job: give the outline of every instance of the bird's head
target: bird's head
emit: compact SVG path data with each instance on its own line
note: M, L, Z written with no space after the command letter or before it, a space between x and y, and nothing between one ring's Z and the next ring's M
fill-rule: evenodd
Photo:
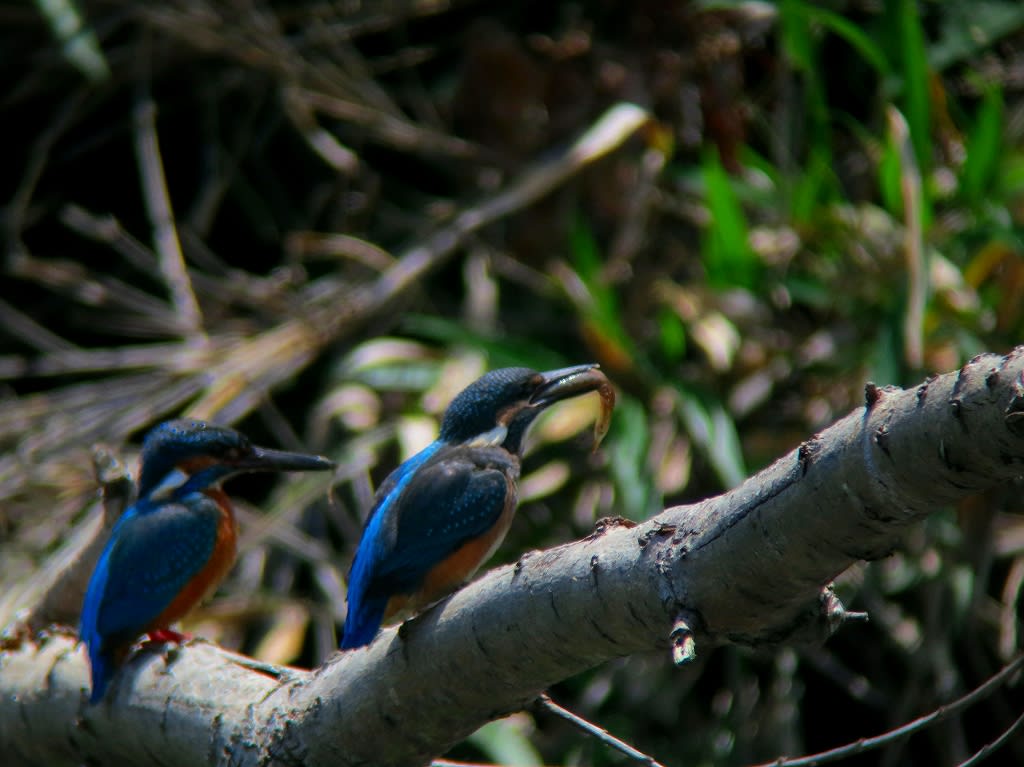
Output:
M467 444L471 446L502 446L510 452L517 454L521 452L526 431L535 418L551 404L599 389L607 380L594 363L543 372L518 367L498 369L487 373L466 388L452 400L443 417L439 439L450 444Z
M297 471L326 470L333 467L332 462L323 457L268 449L254 446L245 435L231 428L196 420L179 419L162 423L150 431L144 439L140 461L139 498L159 496L161 492L172 493L187 483L191 492L215 485L234 473L258 471Z

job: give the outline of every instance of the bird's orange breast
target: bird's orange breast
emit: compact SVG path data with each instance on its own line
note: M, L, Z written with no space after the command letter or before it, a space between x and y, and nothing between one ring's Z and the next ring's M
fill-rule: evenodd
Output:
M203 491L215 501L221 510L214 549L207 562L185 586L163 612L146 627L145 632L167 627L181 619L197 604L212 593L226 576L235 560L237 552L237 525L232 507L226 494L217 488Z

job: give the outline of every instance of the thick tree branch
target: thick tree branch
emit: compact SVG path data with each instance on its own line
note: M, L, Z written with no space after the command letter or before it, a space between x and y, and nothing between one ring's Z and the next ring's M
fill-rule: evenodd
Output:
M639 527L608 520L585 540L525 555L514 565L497 569L399 629L386 631L371 647L338 655L312 673L269 669L199 642L164 656L149 651L136 654L116 678L106 702L92 707L85 704L86 669L82 651L66 635L12 643L0 655L0 751L25 763L76 764L91 757L106 763L195 764L422 765L488 720L523 707L551 684L615 657L663 647L689 636L699 652L722 642L758 645L824 639L845 616L825 584L854 561L881 557L898 545L903 530L938 507L1021 475L1024 464L1024 346L1007 357L980 356L959 370L905 391L867 386L865 405L730 493L691 506L671 508Z

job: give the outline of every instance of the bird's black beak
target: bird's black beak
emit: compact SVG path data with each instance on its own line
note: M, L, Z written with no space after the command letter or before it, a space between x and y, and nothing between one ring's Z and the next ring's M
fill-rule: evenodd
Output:
M571 398L597 390L608 382L596 363L589 363L540 373L541 381L529 400L530 405L537 407L546 407L556 402Z
M238 460L232 462L233 467L240 471L321 471L333 469L335 464L325 457L306 454L289 452L256 447L251 452Z

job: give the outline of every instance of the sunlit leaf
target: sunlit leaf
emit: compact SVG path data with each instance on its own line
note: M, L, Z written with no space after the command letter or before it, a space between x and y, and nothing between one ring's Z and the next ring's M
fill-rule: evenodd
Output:
M524 713L488 723L469 736L468 741L482 751L488 759L498 765L506 765L510 767L537 767L543 764L542 758L530 741L527 730L529 721Z
M743 459L741 445L734 421L720 402L712 402L706 406L696 395L685 392L679 392L680 411L685 427L696 445L707 457L720 481L728 488L735 487L745 479L747 474Z

